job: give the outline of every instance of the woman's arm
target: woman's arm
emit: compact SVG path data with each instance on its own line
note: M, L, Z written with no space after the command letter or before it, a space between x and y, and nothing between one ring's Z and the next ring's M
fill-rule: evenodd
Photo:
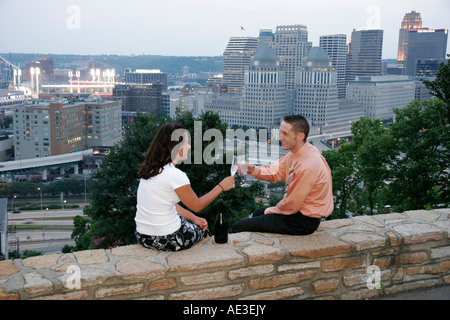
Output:
M190 209L195 212L198 212L202 210L207 206L223 191L227 191L235 186L234 177L228 177L224 179L208 193L200 198L196 194L193 190L190 184L180 187L175 190L180 200Z
M193 214L193 213L177 204L176 207L177 213L181 216L193 222L199 226L202 230L203 231L205 231L208 226L208 223L206 219L199 217Z

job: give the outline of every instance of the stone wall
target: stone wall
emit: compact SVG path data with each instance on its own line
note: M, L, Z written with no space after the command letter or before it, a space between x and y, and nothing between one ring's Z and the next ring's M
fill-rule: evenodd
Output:
M408 290L450 283L450 208L428 211L423 210L372 216L363 216L350 219L323 221L315 233L308 236L290 236L262 233L242 233L230 235L228 244L215 244L213 239L207 239L188 250L175 253L158 252L133 245L104 250L93 250L64 254L52 254L24 259L0 261L0 299L68 299L87 300L110 299L234 299L365 299Z

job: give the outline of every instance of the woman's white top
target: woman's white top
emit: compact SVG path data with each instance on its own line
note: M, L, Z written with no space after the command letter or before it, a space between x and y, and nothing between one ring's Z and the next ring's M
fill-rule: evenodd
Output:
M147 235L162 236L170 234L178 230L181 226L181 222L176 210L175 205L181 201L174 190L190 183L189 179L185 173L174 166L172 162L163 167L162 172L155 176L148 179L140 179L137 195L137 210L135 219L137 232Z

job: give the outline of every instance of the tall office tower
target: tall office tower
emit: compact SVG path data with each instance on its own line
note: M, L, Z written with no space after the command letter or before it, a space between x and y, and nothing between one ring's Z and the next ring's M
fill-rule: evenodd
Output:
M406 75L415 76L418 60L429 59L446 59L446 52L448 36L448 29L423 29L413 29L408 31L408 42L406 59Z
M347 81L354 80L356 76L374 76L382 74L382 65L381 61L382 57L383 35L383 30L366 28L354 29L352 33L349 45L349 52L347 58L347 64L346 77Z
M231 37L223 55L223 83L228 86L228 92L240 92L244 83L244 68L249 66L251 56L256 52L258 43L258 38L254 37Z
M397 63L403 63L407 55L408 35L408 30L413 29L422 29L422 20L420 15L421 14L415 11L409 12L411 13L406 13L403 19L399 33L398 52Z
M346 82L345 83L346 76L346 65L348 49L347 42L347 38L345 34L337 34L333 35L328 35L320 36L320 41L319 46L323 48L330 57L332 59L332 63L337 72L337 76L338 98L345 98Z
M259 34L258 41L258 48L262 46L272 46L273 44L275 35L274 34L272 30L273 29L261 29Z
M275 38L273 48L275 53L280 59L281 65L285 71L286 79L286 88L293 91L295 83L295 74L296 68L300 66L303 58L312 46L312 42L308 42L308 34L307 27L303 25L284 25L276 27Z
M326 125L332 115L338 112L337 74L336 70L332 64L332 60L322 47L313 47L302 61L302 66L298 70L296 74L296 80L295 85L297 92L297 97L294 104L294 113L305 116L309 121L312 126L317 126L322 127Z
M280 65L279 59L270 46L261 46L251 59L250 67L246 68L243 95L241 118L241 125L246 125L251 128L265 128L269 129L274 128L278 128L284 115L286 114L287 106L286 96L285 77L284 71Z

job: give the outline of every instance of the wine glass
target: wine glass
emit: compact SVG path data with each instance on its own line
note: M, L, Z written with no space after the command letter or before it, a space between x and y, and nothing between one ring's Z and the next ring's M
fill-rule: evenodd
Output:
M241 187L249 187L250 185L246 183L246 176L248 168L248 164L246 160L245 155L241 155L239 156L238 157L238 161L237 161L240 168L244 176L244 184L241 185Z
M234 176L236 174L238 167L238 165L237 160L235 155L233 155L232 163L231 168L231 176Z

